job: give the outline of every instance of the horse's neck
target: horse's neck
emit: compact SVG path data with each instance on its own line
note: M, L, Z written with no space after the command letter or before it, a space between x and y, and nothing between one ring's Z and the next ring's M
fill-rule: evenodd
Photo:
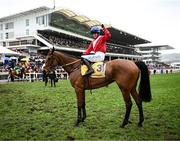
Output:
M56 52L56 54L60 63L60 65L64 66L63 68L64 68L66 72L70 72L73 66L74 65L65 66L66 65L73 62L77 60L77 58L73 58L73 57L67 55L60 52Z
M76 58L72 57L60 52L55 52L57 57L59 58L59 62L61 62L61 65L66 65L64 64L73 63L71 62L78 60Z

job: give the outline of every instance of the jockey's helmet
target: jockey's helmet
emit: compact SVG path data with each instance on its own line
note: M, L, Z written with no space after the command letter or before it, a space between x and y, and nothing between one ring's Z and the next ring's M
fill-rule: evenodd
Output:
M92 34L95 33L101 34L100 33L100 28L96 26L93 26L90 31Z

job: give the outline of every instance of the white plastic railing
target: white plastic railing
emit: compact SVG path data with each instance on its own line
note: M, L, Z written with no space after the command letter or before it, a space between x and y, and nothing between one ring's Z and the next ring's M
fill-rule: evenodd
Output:
M26 80L30 82L41 80L42 80L43 73L40 73L32 72L30 73L26 73L26 78L22 80ZM57 75L55 76L61 76L57 78L60 79L69 79L69 76L67 72L60 72L55 74ZM1 79L1 81L6 81L4 80L10 81L9 74L8 72L2 72L4 73L0 73L0 76L4 76L2 77L7 79ZM19 79L15 78L15 81L21 81L21 79Z

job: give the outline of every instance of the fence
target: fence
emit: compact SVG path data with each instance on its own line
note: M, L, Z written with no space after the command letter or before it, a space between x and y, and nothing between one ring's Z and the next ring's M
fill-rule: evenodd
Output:
M24 80L31 82L35 81L39 81L42 80L43 76L43 74L41 73L32 72L30 73L26 73L26 78L24 79L15 79L15 81L23 81L21 80L25 81ZM0 73L0 80L3 82L8 81L9 83L10 80L8 72L3 72L5 73ZM58 72L60 73L56 73L57 78L60 79L68 79L69 78L68 73L64 72Z
M24 79L22 79L30 82L36 81L39 81L43 79L43 74L41 73L32 72L30 73L26 73L26 78ZM154 69L150 70L151 74L163 74L172 73L176 73L180 72L180 69ZM0 72L0 81L3 82L7 82L7 81L9 82L10 80L8 72ZM56 74L57 78L60 79L65 79L65 80L69 79L69 76L67 72L59 72L57 73ZM15 79L15 81L21 81L23 80L21 79Z
M165 74L172 73L176 73L180 72L180 69L150 69L151 74Z

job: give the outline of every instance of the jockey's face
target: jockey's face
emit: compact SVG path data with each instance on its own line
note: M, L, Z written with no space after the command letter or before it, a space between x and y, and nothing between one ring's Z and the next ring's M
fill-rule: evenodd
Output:
M94 40L95 39L100 35L97 33L93 33Z

